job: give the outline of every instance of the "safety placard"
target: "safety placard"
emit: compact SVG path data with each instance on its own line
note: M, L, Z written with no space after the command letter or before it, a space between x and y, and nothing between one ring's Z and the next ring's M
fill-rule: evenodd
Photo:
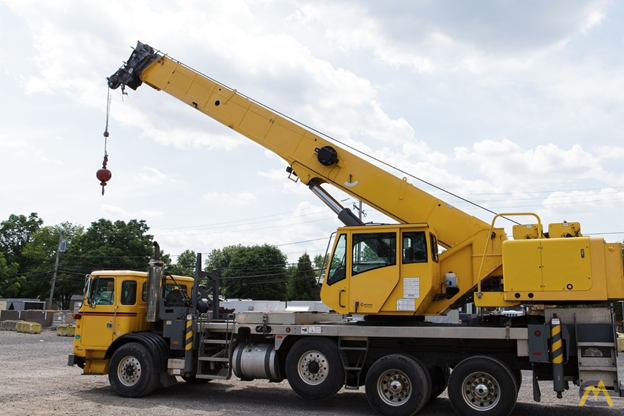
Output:
M420 286L418 277L413 277L407 278L407 277L403 279L403 292L404 290L403 298L410 299L412 298L415 299L419 298L419 292Z
M415 311L415 299L397 299L397 311Z

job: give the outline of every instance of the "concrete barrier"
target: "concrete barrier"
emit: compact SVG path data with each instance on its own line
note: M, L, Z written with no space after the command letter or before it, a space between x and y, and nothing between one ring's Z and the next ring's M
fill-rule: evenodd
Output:
M68 336L73 337L75 334L75 329L76 329L75 325L62 324L57 327L57 328L56 332L57 336Z
M620 333L618 333L617 346L618 351L620 352L624 352L624 334Z
M37 334L41 333L41 324L36 322L32 322L22 321L17 323L16 328L17 332L24 333L28 333Z
M9 331L15 331L16 329L17 324L22 321L14 320L6 320L4 321L0 321L0 330Z
M73 315L74 314L69 311L61 311L53 313L52 324L52 325L56 326L63 325L70 325L75 323L75 320L73 319Z

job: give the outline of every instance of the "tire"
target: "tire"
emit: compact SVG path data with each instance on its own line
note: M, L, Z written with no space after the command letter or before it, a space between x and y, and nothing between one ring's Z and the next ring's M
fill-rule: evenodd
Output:
M514 408L517 398L517 384L513 372L500 360L485 356L476 356L465 359L454 368L449 379L448 393L452 406L458 414L469 416L508 416Z
M445 391L448 386L450 372L448 367L432 367L428 369L432 379L431 388L430 400L434 400L441 394Z
M336 343L326 338L307 337L296 342L287 355L285 367L286 376L291 387L298 395L304 398L313 400L329 398L338 392L344 384L345 380L344 366Z
M365 387L367 399L372 408L380 414L386 416L409 416L414 415L423 408L428 401L430 396L431 379L425 366L417 360L408 356L395 354L383 357L374 363L367 374Z
M143 344L132 342L123 345L116 350L111 359L108 373L110 385L117 394L123 397L140 397L148 395L155 391L159 384L160 378L158 373L154 364L154 358L152 354Z

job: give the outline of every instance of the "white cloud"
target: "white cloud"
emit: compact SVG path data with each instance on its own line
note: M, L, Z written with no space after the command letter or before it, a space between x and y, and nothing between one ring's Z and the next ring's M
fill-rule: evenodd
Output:
M598 148L597 153L601 159L620 159L624 160L624 147L616 146L605 146Z
M163 212L154 210L145 210L129 211L122 207L108 204L101 204L101 210L105 215L115 219L129 220L134 219L144 219L148 221L151 220L161 218L164 216Z
M507 184L506 188L526 189L537 186L536 184L545 183L555 186L570 180L574 176L589 179L603 179L605 174L601 167L599 159L592 154L586 151L579 145L574 145L568 149L562 149L551 143L544 145L540 145L533 149L523 149L517 144L507 139L503 139L499 141L487 140L475 143L471 151L464 148L456 148L455 153L458 160L473 162L476 168L492 183L500 185ZM517 180L520 176L522 180Z
M588 14L586 19L581 26L580 32L587 35L593 28L601 23L607 15L603 11L599 10L595 10Z
M136 179L154 184L159 184L161 185L165 183L171 183L175 184L179 181L173 177L162 172L158 169L152 167L144 166L142 171L136 175Z

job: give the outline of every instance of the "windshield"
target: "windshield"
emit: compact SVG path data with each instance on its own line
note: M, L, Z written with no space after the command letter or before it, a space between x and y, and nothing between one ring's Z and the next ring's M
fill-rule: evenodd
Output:
M339 238L331 260L329 274L327 281L328 285L331 285L346 278L345 268L346 264L346 234L340 234Z
M114 305L114 278L105 278L97 277L91 281L90 285L87 283L87 299L90 306L103 305Z

